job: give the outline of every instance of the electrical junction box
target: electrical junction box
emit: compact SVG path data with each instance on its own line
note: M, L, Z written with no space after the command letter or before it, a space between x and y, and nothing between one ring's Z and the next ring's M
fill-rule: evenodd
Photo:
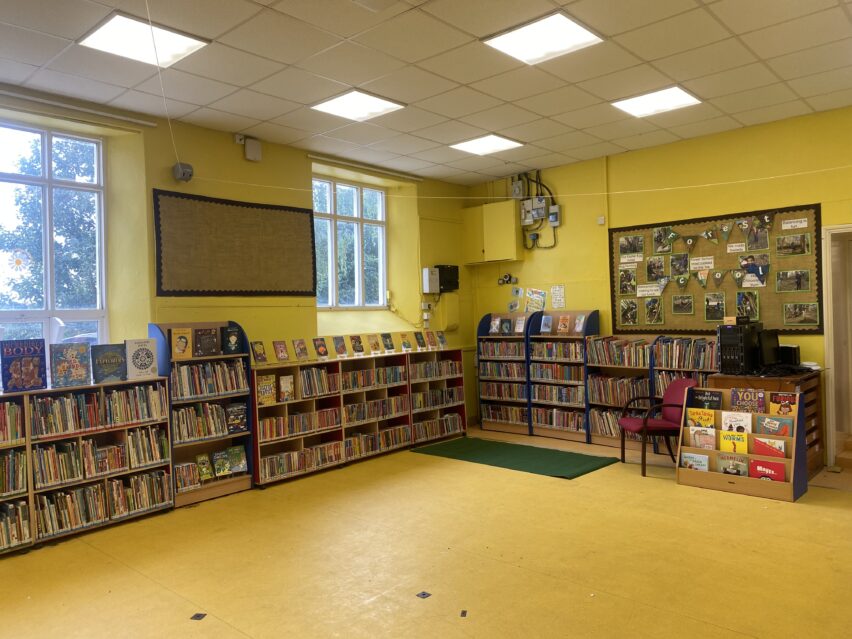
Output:
M547 206L546 198L542 196L536 196L532 201L532 218L535 220L541 219L546 217L548 207Z
M533 200L531 199L521 200L521 226L527 226L532 225L535 221L533 217L532 212Z
M558 227L561 223L560 217L561 213L559 205L554 204L550 206L549 211L548 219L551 227Z
M422 294L440 294L439 273L437 268L424 267L422 271Z
M438 270L439 282L439 292L442 293L456 291L459 287L459 271L457 265L436 265L434 268Z
M524 189L523 186L523 182L519 180L514 180L511 184L512 198L519 200L523 198Z

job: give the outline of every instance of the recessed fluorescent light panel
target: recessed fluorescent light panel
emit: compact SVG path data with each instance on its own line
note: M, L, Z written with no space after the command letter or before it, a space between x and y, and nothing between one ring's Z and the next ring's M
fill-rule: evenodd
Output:
M546 61L583 48L602 42L600 38L560 13L557 13L495 37L485 40L484 43L528 64L532 65Z
M145 21L116 14L80 42L81 45L124 57L165 68L170 66L206 45L205 41L156 26L152 26Z
M644 117L669 111L701 103L700 101L678 87L671 88L624 100L613 102L612 105L636 117Z
M364 121L403 108L403 105L370 95L356 90L353 90L347 93L322 103L313 106L310 108L341 117L357 121Z
M478 155L486 155L522 146L520 143L495 135L490 134L482 137L450 146L455 149Z

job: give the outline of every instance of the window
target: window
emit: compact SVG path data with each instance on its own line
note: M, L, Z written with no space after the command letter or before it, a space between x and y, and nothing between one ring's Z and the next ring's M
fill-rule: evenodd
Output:
M313 182L313 199L317 277L317 305L321 307L381 307L386 305L386 200L384 191L356 185L315 178Z
M31 129L0 123L0 339L44 338L50 343L80 341L95 343L107 339L103 266L103 182L101 141L48 130Z

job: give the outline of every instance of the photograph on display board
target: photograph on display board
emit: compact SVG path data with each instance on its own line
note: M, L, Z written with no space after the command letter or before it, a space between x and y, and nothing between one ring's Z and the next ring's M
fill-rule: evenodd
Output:
M738 291L736 299L737 312L737 316L747 316L752 321L759 321L759 295L757 291Z
M680 253L670 255L670 273L673 278L681 275L689 275L689 266L688 259L689 255L686 253Z
M655 282L665 277L665 258L662 256L656 256L647 258L646 271L647 282Z
M664 315L661 300L659 297L650 297L644 299L645 315L645 323L651 325L662 324L664 320Z
M672 249L672 244L669 236L672 230L671 226L655 227L652 232L653 252L658 254L667 253L671 253Z
M725 292L713 292L705 294L705 321L716 322L721 322L725 316Z
M819 308L817 303L785 303L783 307L784 323L788 325L819 325Z
M769 228L757 228L753 225L748 229L747 236L747 247L748 251L769 250Z
M810 271L806 270L792 270L790 271L778 271L776 274L776 292L795 292L810 291Z
M739 259L740 267L745 272L745 276L743 280L743 287L747 288L766 287L766 281L770 268L770 263L769 254L765 253L758 253L756 254L742 254Z
M694 315L694 300L693 295L672 295L672 313L679 315Z
M644 237L641 235L632 235L619 238L619 255L644 254Z
M622 325L638 325L638 303L636 299L622 299L620 302L620 320Z
M618 285L619 295L635 295L637 283L636 280L636 268L627 268L623 267L619 269L619 278Z
M790 257L810 254L810 233L804 233L802 234L789 235L781 236L776 238L776 253L778 257Z

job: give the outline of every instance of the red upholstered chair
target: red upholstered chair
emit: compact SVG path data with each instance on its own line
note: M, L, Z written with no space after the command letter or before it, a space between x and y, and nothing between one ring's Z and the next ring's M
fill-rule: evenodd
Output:
M641 466L642 477L646 476L646 444L649 436L663 436L671 459L676 462L669 438L680 434L684 396L686 389L697 385L696 379L682 378L672 381L664 393L662 403L652 405L642 416L628 416L631 405L643 400L652 401L650 397L637 397L630 400L624 405L618 424L621 430L621 462L625 462L625 431L641 434L642 447Z

